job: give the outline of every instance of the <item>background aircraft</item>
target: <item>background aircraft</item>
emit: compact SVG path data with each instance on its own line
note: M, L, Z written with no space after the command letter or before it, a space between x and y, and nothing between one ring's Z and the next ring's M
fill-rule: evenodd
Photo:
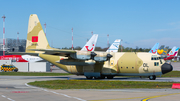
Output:
M120 39L116 39L114 42L113 44L112 42L112 44L106 52L118 52L119 47L121 39L120 41Z
M157 50L159 46L159 43L156 43L149 52L150 53L157 54Z
M3 55L5 56L0 56L0 60L12 60L14 62L33 62L42 61L43 59L39 57L35 56L25 55Z
M167 46L166 48L163 44L157 51L158 54L161 55L167 55L168 53L168 51L169 47Z
M98 36L98 34L93 34L93 35L83 48L82 47L81 51L94 51L96 44Z
M174 46L164 59L165 60L171 60L176 57L177 57L178 52L179 48L179 47Z

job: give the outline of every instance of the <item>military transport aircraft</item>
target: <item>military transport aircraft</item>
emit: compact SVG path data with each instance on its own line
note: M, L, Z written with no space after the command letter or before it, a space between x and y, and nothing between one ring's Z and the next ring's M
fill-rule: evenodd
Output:
M167 64L164 60L160 58L160 55L144 52L100 52L96 51L92 52L88 51L68 50L51 48L48 43L47 39L45 35L39 20L36 14L31 14L29 20L27 39L26 53L19 52L21 53L18 54L28 54L38 56L46 60L64 70L72 74L78 75L82 75L86 76L87 79L93 79L91 78L99 79L103 79L106 77L111 80L114 76L148 76L150 80L155 80L157 75L161 75L166 73L172 71L173 68L171 64ZM62 59L61 59L61 56L67 57ZM13 54L17 54L19 53L15 53Z

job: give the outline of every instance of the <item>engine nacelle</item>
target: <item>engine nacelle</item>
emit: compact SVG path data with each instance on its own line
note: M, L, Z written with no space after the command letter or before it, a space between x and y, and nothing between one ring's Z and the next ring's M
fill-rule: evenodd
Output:
M109 60L111 60L109 59L113 56L111 54L104 52L96 52L97 55L94 57L94 60L99 62L103 62Z
M76 51L76 53L72 54L70 54L70 57L74 59L84 60L88 60L91 59L91 52L85 51Z
M90 60L91 59L99 62L103 62L109 60L111 60L109 59L113 56L111 54L104 52L96 52L82 51L76 51L76 53L72 54L70 54L70 57L74 59L83 60Z

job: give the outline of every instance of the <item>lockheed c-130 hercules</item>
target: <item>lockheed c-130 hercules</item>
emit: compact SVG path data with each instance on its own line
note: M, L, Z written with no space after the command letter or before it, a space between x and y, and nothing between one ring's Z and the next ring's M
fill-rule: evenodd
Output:
M28 32L27 35L26 53L21 52L12 54L27 54L41 57L42 59L46 60L67 72L73 74L78 75L82 75L86 76L87 79L93 79L91 78L100 79L105 79L106 76L108 78L106 79L111 79L115 76L148 76L150 80L155 80L156 76L164 74L170 72L173 68L171 64L165 63L165 62L161 57L161 56L156 54L143 52L106 52L92 51L94 52L89 51L69 50L51 48L48 42L41 25L39 20L36 14L31 14L29 18Z

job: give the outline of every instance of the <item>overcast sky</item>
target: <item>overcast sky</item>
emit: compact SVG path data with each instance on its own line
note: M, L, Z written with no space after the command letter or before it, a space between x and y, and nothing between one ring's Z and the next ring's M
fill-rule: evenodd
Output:
M26 39L27 35L28 22L30 14L37 14L41 23L44 29L44 23L48 24L47 25L47 38L51 46L62 48L63 47L71 47L71 29L73 26L74 36L74 47L78 46L83 47L88 39L92 36L91 34L92 30L94 34L100 34L96 45L104 48L107 47L107 34L109 34L109 42L112 43L116 39L123 39L122 46L135 48L137 46L143 48L151 48L157 41L162 45L170 46L171 49L174 45L180 47L180 1L178 0L0 0L0 16L6 15L5 24L5 38L17 38L17 32L19 32L19 39ZM3 38L3 20L1 17L0 26L0 38Z

